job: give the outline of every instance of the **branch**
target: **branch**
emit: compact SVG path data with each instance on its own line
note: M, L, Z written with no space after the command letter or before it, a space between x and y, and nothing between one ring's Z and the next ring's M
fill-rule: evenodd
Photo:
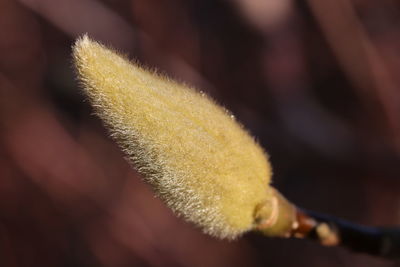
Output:
M400 258L400 229L396 228L370 227L359 225L327 215L322 215L311 211L297 210L297 215L298 227L292 231L292 237L302 238L306 238L314 240L325 246L340 246L345 247L357 252L360 252L392 259Z

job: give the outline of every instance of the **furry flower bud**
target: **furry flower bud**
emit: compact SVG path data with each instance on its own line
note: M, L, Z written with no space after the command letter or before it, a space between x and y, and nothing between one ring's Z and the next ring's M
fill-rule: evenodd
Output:
M104 122L112 137L119 145L133 164L163 201L178 214L202 228L204 232L220 238L234 238L254 227L256 208L269 200L272 191L268 190L271 172L267 157L263 150L235 119L231 114L217 104L207 96L193 89L141 67L108 48L84 36L78 40L73 48L74 60L82 86L97 114Z

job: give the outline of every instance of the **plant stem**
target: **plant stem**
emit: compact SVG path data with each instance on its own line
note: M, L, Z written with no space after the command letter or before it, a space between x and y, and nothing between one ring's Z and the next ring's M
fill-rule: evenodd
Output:
M296 216L297 214L298 227L292 231L291 236L299 238L306 238L314 240L325 246L341 246L346 247L354 251L387 258L400 258L400 229L394 228L369 227L355 224L347 221L330 216L320 214L310 211L306 211L297 209Z

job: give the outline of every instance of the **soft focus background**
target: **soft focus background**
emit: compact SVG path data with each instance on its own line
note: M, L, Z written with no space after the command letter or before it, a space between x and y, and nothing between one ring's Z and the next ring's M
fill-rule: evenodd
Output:
M229 0L0 0L0 266L10 267L17 266L244 266L400 266L399 264L337 248L323 248L309 241L267 239L251 233L234 242L219 241L204 235L192 226L175 217L153 194L131 167L127 164L80 92L73 72L70 53L75 38L87 32L93 38L115 47L137 60L207 92L232 111L243 124L252 132L269 153L274 167L274 185L299 206L369 225L398 225L400 221L400 51L400 2L395 0Z

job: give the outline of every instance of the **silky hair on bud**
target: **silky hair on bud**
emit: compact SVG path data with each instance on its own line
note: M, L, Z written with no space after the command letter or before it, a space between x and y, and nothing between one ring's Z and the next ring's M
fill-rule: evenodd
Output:
M207 96L193 89L141 67L101 44L84 36L77 40L73 48L74 61L83 89L98 116L103 120L111 135L125 153L128 159L152 187L156 193L174 212L200 227L204 232L220 238L232 239L253 228L255 209L271 197L268 189L271 175L270 165L263 150L231 115Z

